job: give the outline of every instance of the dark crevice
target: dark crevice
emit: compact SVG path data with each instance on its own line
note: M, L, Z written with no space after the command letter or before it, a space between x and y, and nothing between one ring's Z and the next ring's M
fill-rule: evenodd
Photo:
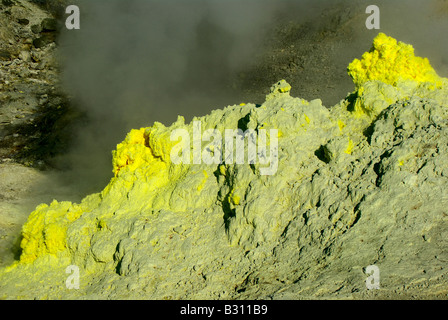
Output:
M381 179L383 175L383 173L382 160L386 158L390 157L391 154L390 151L386 151L380 156L380 160L376 163L373 165L373 169L377 176L375 183L376 187L380 187L381 183Z
M226 232L228 231L230 225L231 219L235 217L236 213L234 209L231 208L228 198L228 195L225 200L222 203L222 207L224 214L223 216L224 224Z
M330 158L327 151L326 147L322 145L314 153L317 158L327 164L329 163L331 159Z
M365 196L363 196L359 202L355 205L354 210L355 217L350 227L352 227L360 220L361 216L361 210L359 209L361 204L365 199Z
M23 236L21 233L16 239L11 249L11 251L13 254L14 260L18 261L19 259L20 261L20 257L22 254L21 241L22 243Z
M238 129L240 129L244 132L248 129L247 124L249 123L250 119L250 114L249 112L246 116L238 120Z
M347 96L345 100L348 102L347 109L347 111L353 112L354 110L355 103L357 98L358 98L358 92L356 91Z

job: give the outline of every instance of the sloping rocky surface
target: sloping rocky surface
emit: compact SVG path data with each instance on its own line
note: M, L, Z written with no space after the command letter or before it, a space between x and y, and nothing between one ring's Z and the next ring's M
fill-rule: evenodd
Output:
M5 298L204 299L401 298L446 298L448 291L446 264L448 257L446 238L448 218L447 212L448 84L446 79L439 77L426 60L414 56L412 47L381 34L375 40L372 50L350 64L349 69L356 86L354 93L329 110L318 100L308 101L290 96L291 87L284 80L273 85L263 104L236 105L216 110L187 124L182 117L168 127L156 122L152 127L132 130L114 152L113 166L114 176L102 192L90 195L78 203L54 201L37 207L23 227L20 259L0 272L0 295ZM266 165L259 163L173 163L175 140L169 138L175 129L184 129L192 138L198 122L204 130L253 130L258 134L267 129L271 165L278 154L278 169L271 175L260 174ZM365 268L370 265L376 265L381 272L380 290L367 290ZM66 288L66 268L73 265L80 269L80 289ZM200 149L212 157L222 145L203 140ZM194 146L186 146L193 158Z

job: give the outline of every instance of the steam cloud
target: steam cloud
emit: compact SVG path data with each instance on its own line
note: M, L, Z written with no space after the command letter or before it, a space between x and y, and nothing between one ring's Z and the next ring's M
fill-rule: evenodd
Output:
M111 152L130 129L153 125L154 120L169 125L181 114L189 121L193 117L207 114L210 110L245 101L244 96L232 80L239 71L249 68L255 62L254 57L262 48L264 35L281 19L312 23L317 29L328 22L320 19L323 11L344 6L351 9L351 17L359 20L359 28L353 30L353 40L342 50L331 53L335 56L331 63L342 63L343 69L355 57L366 51L377 31L366 30L364 23L366 18L365 9L369 4L377 4L381 9L381 31L398 39L414 45L417 54L429 57L433 65L442 76L448 74L447 59L448 47L445 40L448 22L446 16L438 16L439 9L446 1L407 0L393 1L365 1L257 0L234 1L230 0L128 0L88 1L75 1L81 11L81 29L74 31L63 30L60 38L61 58L63 69L63 84L74 100L88 115L88 123L77 131L77 142L70 153L61 160L71 164L70 182L89 193L100 190L111 176ZM344 98L347 92L334 92L334 97Z

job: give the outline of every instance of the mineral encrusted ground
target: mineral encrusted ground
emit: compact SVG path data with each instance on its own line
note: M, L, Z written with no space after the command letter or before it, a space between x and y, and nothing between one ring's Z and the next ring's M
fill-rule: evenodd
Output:
M31 215L23 230L22 253L20 261L2 271L0 294L6 298L57 298L234 299L373 298L446 298L448 291L446 264L448 257L447 243L448 221L446 189L448 185L448 100L447 79L435 77L434 83L402 79L392 85L373 79L366 79L351 96L329 110L318 100L308 101L290 96L289 86L282 82L282 91L275 85L262 106L252 104L229 106L199 118L204 129L249 129L274 128L279 130L279 171L271 177L258 174L261 164L175 165L170 162L170 131L182 127L192 133L192 123L186 125L181 118L169 128L157 123L151 127L130 132L114 155L115 176L102 192L88 196L81 203L59 202L39 206ZM367 291L364 268L374 264L381 270L381 290ZM80 267L80 290L69 290L65 285L66 269L70 264ZM397 63L409 65L418 60L402 51ZM390 38L380 35L376 40L392 43Z

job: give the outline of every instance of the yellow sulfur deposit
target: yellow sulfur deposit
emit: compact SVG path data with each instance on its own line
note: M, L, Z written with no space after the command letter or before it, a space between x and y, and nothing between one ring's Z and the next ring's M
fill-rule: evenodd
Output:
M348 145L346 150L344 152L347 154L351 154L353 151L354 145L352 140L350 138L348 141Z
M270 93L266 96L266 100L269 100L280 96L289 95L289 93L291 89L291 85L287 83L284 79L282 79L271 87L270 89Z
M30 215L27 222L22 229L22 234L23 238L21 243L22 253L20 258L20 262L33 262L37 257L49 254L55 254L66 249L66 231L68 224L78 219L87 208L85 201L79 205L66 201L60 202L54 200L50 205L42 204L37 207ZM93 200L92 204L96 203Z
M324 261L339 241L336 236L348 235L360 243L350 229L356 224L359 235L382 235L386 229L391 232L389 217L416 210L405 207L414 196L407 193L414 184L430 181L430 186L419 190L429 198L434 193L436 174L446 168L446 162L423 163L439 160L435 155L424 159L428 149L434 154L447 144L432 142L423 148L419 143L441 136L448 105L447 80L438 76L426 58L415 57L413 47L380 33L374 40L373 48L347 67L356 87L350 96L328 110L319 99L308 101L290 96L291 87L284 79L273 85L263 105L244 103L216 110L187 124L181 116L169 127L157 122L150 127L131 130L113 152L112 168L114 175L102 192L88 196L78 204L65 201L39 205L30 215L22 230L21 257L14 265L0 271L0 297L13 296L71 298L88 294L95 298L222 298L238 298L240 286L262 283L296 283L302 269L311 275L316 258L325 253ZM252 130L257 133L266 128L278 130L278 147L261 149L265 153L277 152L278 169L274 175L261 175L259 170L269 164L256 161L244 163L173 163L171 150L179 141L170 139L174 130L181 129L190 134L190 161L194 156L194 151L209 146L209 142L194 137L194 122L201 124L201 130ZM68 264L78 266L83 277L80 290L69 290L64 286ZM370 247L349 267L367 265L376 259L378 249ZM385 190L394 190L394 195L381 191L380 183L390 183ZM405 135L412 135L415 140L406 145ZM327 259L342 262L355 256L351 254L347 259ZM412 178L403 176L407 171L412 172ZM401 237L397 243L407 243Z
M170 141L169 135L172 130L157 122L151 127L131 130L113 153L113 172L115 176L101 194L103 202L110 202L109 207L120 207L118 202L123 195L133 195L134 201L144 201L151 203L150 199L155 198L159 191L168 186L174 186L179 173L175 174L177 167L173 167L170 162L170 150L177 141ZM380 104L382 108L396 101L396 94L392 86L396 86L401 81L429 82L437 86L442 85L442 80L430 65L426 58L415 57L413 47L380 33L374 40L372 50L364 54L361 60L356 59L348 66L348 71L356 86L358 98L355 103L355 115L370 113L376 104ZM68 202L54 202L49 205L41 204L31 214L22 231L23 239L21 244L22 252L20 262L31 262L40 256L57 253L66 249L66 233L68 225L79 218L84 212L93 210L98 204L98 197L87 198L79 205ZM267 102L277 99L290 99L289 93L292 88L284 79L272 86ZM350 126L345 119L350 116L343 112L333 125L340 133L363 129L355 124ZM340 144L344 154L351 155L356 143L348 136ZM198 192L202 191L210 176L207 170L202 170L202 176L195 188ZM230 197L231 203L238 205L241 200L240 196L234 195L232 190ZM305 121L301 126L310 125L312 116L302 113ZM162 207L168 205L162 197L156 203ZM174 127L179 127L185 125L181 116ZM225 176L225 167L220 165L218 171ZM368 100L373 96L377 99L372 103ZM280 135L288 131L279 129ZM261 122L260 129L268 124ZM309 103L299 99L305 106ZM285 107L278 108L286 112ZM340 154L336 150L332 154ZM245 107L246 103L239 106Z
M132 189L138 177L132 173L138 169L141 175L150 180L147 190L156 190L169 182L169 174L167 170L169 166L169 156L172 144L165 126L157 122L151 127L130 131L123 142L117 145L117 149L113 153L113 171L115 176L102 192L101 197L104 202L111 202L111 205L118 205L120 192ZM23 239L21 243L22 253L19 261L25 263L32 262L38 257L48 254L56 254L66 249L66 233L68 224L78 219L83 213L93 210L98 204L98 196L85 197L80 205L66 201L62 202L54 201L49 206L45 204L40 205L30 215L27 222L22 229ZM127 177L123 179L117 177L121 175ZM208 173L204 172L205 181ZM202 189L204 182L197 189Z
M427 58L416 57L412 45L406 44L384 34L384 33L380 33L374 40L372 49L368 52L364 53L361 60L355 59L348 67L348 72L358 89L362 87L367 81L378 80L384 83L395 86L399 81L410 80L420 82L428 82L434 84L438 87L442 85L442 81L430 64Z
M374 118L389 105L403 98L407 98L412 91L417 92L420 87L422 92L427 92L427 90L434 90L443 86L447 83L446 79L439 77L430 64L427 58L416 57L412 45L406 44L386 35L380 32L374 40L372 49L368 52L364 53L361 60L355 59L348 67L348 73L352 78L356 87L356 100L353 105L353 109L355 117L365 117Z
M122 143L118 144L117 149L113 153L113 171L116 176L124 167L132 171L147 164L150 168L150 171L158 172L162 170L166 170L166 165L169 161L169 156L171 148L174 143L169 140L169 135L162 135L161 132L166 128L160 123L156 122L153 127L147 128L142 128L138 130L133 129L128 134L126 138Z
M207 181L208 177L208 174L206 170L203 170L203 172L204 178L200 184L197 188L198 191L201 191L202 190L204 186Z

